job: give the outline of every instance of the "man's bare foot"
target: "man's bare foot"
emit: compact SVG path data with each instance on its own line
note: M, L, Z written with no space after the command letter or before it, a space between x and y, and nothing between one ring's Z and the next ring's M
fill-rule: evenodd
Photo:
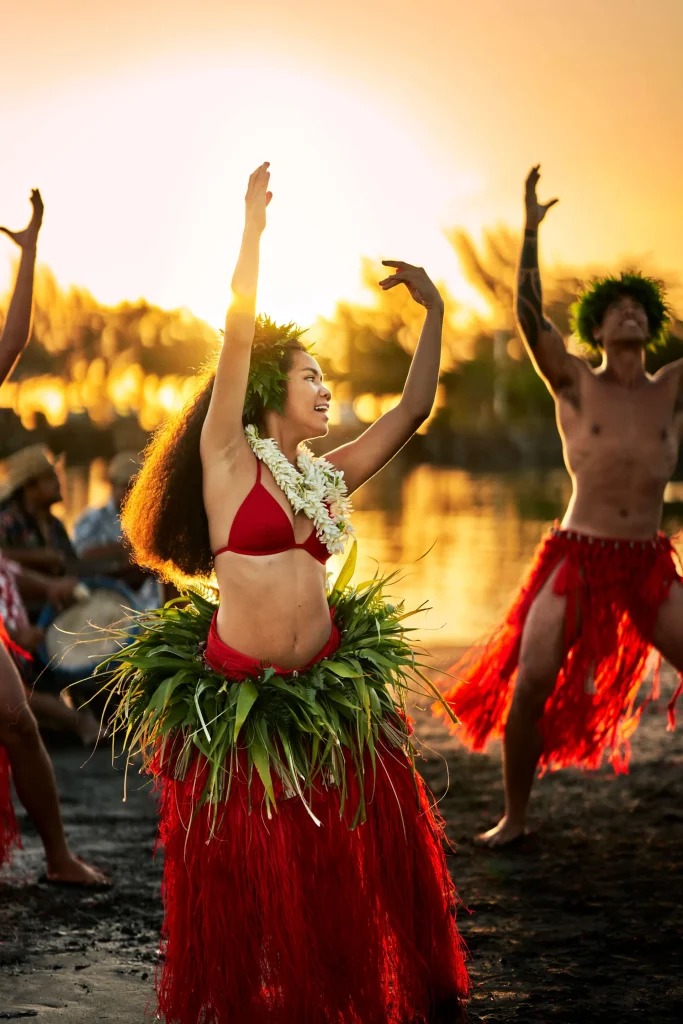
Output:
M496 826L488 831L477 836L475 840L476 844L491 847L505 846L529 834L523 823L512 822L505 815Z
M49 883L97 888L111 886L111 882L101 871L88 865L70 852L64 858L57 862L49 864L45 873L45 878Z

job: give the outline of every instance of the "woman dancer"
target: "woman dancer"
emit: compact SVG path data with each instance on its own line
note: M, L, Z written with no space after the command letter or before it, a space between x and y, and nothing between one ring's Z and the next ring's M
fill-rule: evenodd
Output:
M217 575L220 607L193 595L189 608L170 607L144 619L149 629L126 651L111 688L124 696L117 716L148 754L148 767L162 778L161 841L164 845L165 961L157 980L159 1011L167 1021L183 1024L421 1024L461 1020L468 984L455 918L455 896L442 849L442 824L412 763L409 729L400 692L413 656L400 623L402 609L381 601L381 580L350 590L347 571L328 597L324 563L351 535L348 497L393 457L430 413L438 380L443 312L442 298L423 270L397 261L384 289L404 284L428 312L400 403L353 442L318 460L300 446L304 439L326 435L330 397L319 366L290 325L284 329L255 316L260 241L271 197L267 162L250 177L246 198L246 221L220 357L182 414L155 436L122 518L138 562L177 582Z

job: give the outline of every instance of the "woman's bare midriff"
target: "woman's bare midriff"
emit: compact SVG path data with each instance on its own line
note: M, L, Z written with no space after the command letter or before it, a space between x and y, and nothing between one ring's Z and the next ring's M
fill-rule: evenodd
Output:
M243 654L285 668L296 669L310 662L324 646L331 634L331 620L326 594L326 568L304 550L296 549L272 555L250 556L226 552L216 558L216 571L220 592L220 605L217 617L218 635L224 643Z

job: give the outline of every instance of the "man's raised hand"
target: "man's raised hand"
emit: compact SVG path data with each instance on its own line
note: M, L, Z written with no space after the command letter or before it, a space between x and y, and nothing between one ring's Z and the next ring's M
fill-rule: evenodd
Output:
M556 204L559 200L555 198L544 204L539 203L537 196L537 187L540 176L540 164L532 167L526 179L525 188L526 226L529 228L537 228L544 218L549 209Z
M248 225L260 231L264 231L266 224L266 210L272 198L272 192L268 191L268 186L270 178L269 162L264 162L250 176L245 200L246 210L246 220Z
M395 268L395 273L379 282L380 286L385 292L399 284L405 284L414 300L428 309L443 307L443 300L438 290L423 268L413 266L402 261L385 260L381 262L385 266Z
M35 249L38 235L42 223L44 208L43 202L39 190L35 189L31 193L30 201L33 208L33 212L31 220L28 226L22 231L14 232L5 227L0 227L0 231L7 235L11 239L23 250Z

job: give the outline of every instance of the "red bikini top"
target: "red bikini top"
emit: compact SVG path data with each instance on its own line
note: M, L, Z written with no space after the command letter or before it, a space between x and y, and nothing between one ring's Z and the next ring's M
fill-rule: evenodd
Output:
M214 552L214 558L226 551L245 555L260 556L275 554L297 548L305 550L318 561L324 564L330 557L328 550L317 537L314 529L305 542L300 544L295 541L293 526L281 505L261 482L261 462L257 459L257 473L254 485L239 508L232 524L227 545Z

